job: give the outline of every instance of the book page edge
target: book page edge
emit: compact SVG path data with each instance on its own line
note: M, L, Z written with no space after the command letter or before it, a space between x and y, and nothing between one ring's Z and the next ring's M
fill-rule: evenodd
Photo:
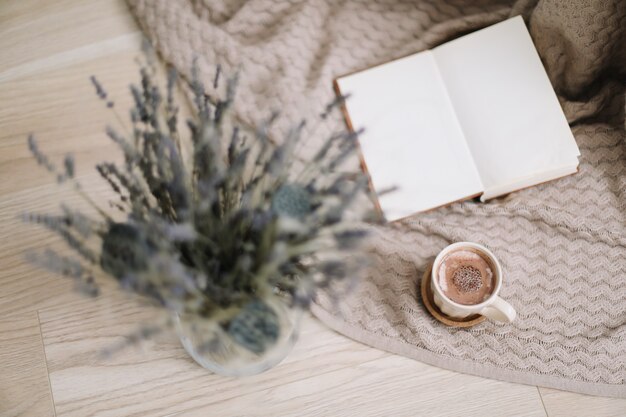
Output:
M511 193L523 190L530 188L563 178L569 176L574 175L580 172L578 164L574 169L564 174L555 176L543 181L518 188L508 190L490 195L487 190L481 195L480 200L483 203L495 198L505 196Z
M381 218L386 220L386 218L374 187L372 179L366 164L358 137L356 139L359 162L361 170L367 175L370 200L374 203L375 209ZM348 131L354 133L356 132L352 123L351 119L344 101L339 105ZM338 97L343 97L340 88L338 80L340 77L333 79L333 89Z
M472 195L442 204L437 206L422 210L416 212L396 219L390 220L389 223L393 223L397 222L400 223L408 219L417 214L422 214L430 212L453 204L462 202L478 198L484 194L481 192Z

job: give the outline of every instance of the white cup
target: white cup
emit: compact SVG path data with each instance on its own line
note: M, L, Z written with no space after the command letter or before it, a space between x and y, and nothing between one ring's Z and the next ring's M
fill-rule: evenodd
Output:
M493 320L505 322L512 322L516 316L516 311L510 304L498 296L502 285L502 268L500 263L492 252L485 247L479 244L470 242L457 242L446 247L438 254L434 262L431 273L431 287L433 294L434 301L441 311L447 315L454 318L464 318L476 314L485 316ZM449 253L462 249L469 249L477 252L485 258L494 267L495 286L493 291L489 297L481 303L470 305L459 304L446 297L439 284L438 273L440 264Z

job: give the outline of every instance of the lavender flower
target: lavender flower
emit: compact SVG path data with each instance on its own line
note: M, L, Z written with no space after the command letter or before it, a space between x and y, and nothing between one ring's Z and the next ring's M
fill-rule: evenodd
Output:
M140 70L141 84L129 88L135 104L130 113L131 138L109 126L105 132L124 154L125 165L102 162L95 168L118 196L111 204L125 214L125 220L115 221L99 206L100 218L92 218L64 205L60 216L26 214L24 219L44 226L63 237L89 267L77 260L61 257L50 251L28 257L31 262L74 279L94 295L98 287L89 268L99 267L128 290L140 293L160 306L198 320L214 320L239 344L253 353L262 353L276 342L281 331L276 314L263 299L279 291L288 304L305 308L311 303L317 289L354 276L362 261L354 252L367 233L356 224L347 222L344 215L359 194L365 191L368 180L362 172L340 173L334 172L344 160L354 153L357 133L339 132L326 140L312 159L297 173L294 168L296 144L303 139L305 122L298 123L278 145L268 139L267 129L279 116L275 111L249 135L242 135L242 128L225 123L235 98L237 77L226 78L226 98L209 101L195 62L190 86L194 96L193 118L188 121L192 152L189 160L183 158L177 123L178 107L173 97L178 75L173 69L168 72L164 96L153 78L156 72L149 62ZM41 151L32 135L27 144L37 162L62 182L71 181L77 192L95 206L75 178L74 158L65 156L61 172ZM98 80L91 77L97 96L112 108L114 103ZM340 97L323 110L320 117L325 118L346 99ZM155 334L156 329L150 329L133 335L132 339ZM212 82L215 88L223 77L219 66Z

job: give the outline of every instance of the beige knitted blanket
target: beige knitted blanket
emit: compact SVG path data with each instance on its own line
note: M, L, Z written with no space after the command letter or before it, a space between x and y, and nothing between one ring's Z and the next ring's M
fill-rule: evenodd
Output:
M235 116L251 124L267 116L271 110L281 109L282 117L271 133L278 139L287 126L303 117L313 119L333 97L331 81L338 76L428 48L460 35L522 13L582 151L579 174L522 191L485 204L466 202L418 215L387 228L375 228L372 250L379 262L370 268L361 286L336 310L322 293L312 311L330 327L361 342L441 367L488 377L605 396L626 397L626 136L624 127L626 72L626 0L248 0L127 0L134 14L163 57L185 74L193 58L198 56L200 68L209 85L217 62L227 70L243 68ZM417 289L422 272L439 250L453 241L471 240L490 247L502 261L506 276L501 295L518 310L518 317L512 325L486 322L469 329L448 328L435 321L423 307ZM330 131L342 128L340 117L325 122L310 141L321 140Z

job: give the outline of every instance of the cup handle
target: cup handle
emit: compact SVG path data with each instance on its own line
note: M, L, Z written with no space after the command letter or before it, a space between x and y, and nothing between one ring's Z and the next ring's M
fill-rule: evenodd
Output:
M505 322L511 323L516 317L516 312L514 308L507 302L499 297L497 295L493 303L481 310L479 314L483 315L493 320Z

